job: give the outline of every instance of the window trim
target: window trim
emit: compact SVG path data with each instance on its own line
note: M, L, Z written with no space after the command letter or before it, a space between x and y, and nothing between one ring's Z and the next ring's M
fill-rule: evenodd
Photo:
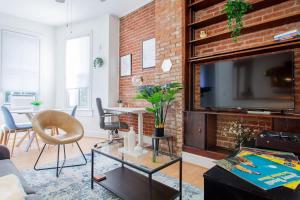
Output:
M90 39L90 57L89 75L88 98L88 105L86 106L79 106L78 104L78 110L92 110L92 98L93 84L92 80L93 76L91 68L92 64L93 54L93 32L91 31L88 33L87 33L72 35L68 37L65 38L64 45L64 50L65 48L64 55L65 68L64 71L64 78L66 78L66 73L67 75L66 68L67 61L66 59L67 45L66 45L68 40L84 37L88 36ZM65 106L67 109L71 109L73 107L69 105L68 90L66 87L66 82L64 82L64 87L65 95L64 100L65 98ZM75 89L81 89L79 88L72 88Z

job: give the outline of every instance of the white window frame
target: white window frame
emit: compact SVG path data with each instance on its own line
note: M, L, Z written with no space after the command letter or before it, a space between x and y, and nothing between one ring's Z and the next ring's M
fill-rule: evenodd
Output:
M65 53L64 57L65 61L64 78L66 78L67 71L66 70L67 58L66 60L67 45L66 45L68 40L84 37L88 36L90 39L90 55L89 74L89 78L88 97L88 105L86 106L82 106L78 105L78 110L91 110L92 108L92 76L93 78L92 73L91 67L93 55L93 35L91 31L90 33L74 35L71 37L67 37L65 40L64 47L65 45ZM65 105L67 109L71 109L74 107L69 105L68 90L70 90L66 88L66 82L64 82L65 92ZM73 88L76 89L81 89L79 88Z
M38 75L39 73L38 82L38 90L36 91L9 91L3 90L1 82L0 83L0 93L2 94L2 98L0 101L2 101L3 104L10 106L11 102L7 101L6 100L6 92L9 92L16 93L21 96L24 94L25 97L28 97L28 93L35 93L35 94L31 96L34 97L37 101L40 97L41 89L41 80L40 82L41 76L41 40L39 36L32 34L23 32L23 31L14 30L7 28L2 28L4 29L0 29L0 73L0 78L2 77L3 69L3 32L9 32L26 36L30 37L35 38L38 40L39 45L38 54L39 52L38 59L39 59L38 64Z

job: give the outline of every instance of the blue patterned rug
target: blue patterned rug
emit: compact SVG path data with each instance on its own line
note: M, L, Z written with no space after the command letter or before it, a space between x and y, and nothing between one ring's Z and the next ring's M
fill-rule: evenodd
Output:
M96 184L94 186L94 190L91 190L90 185L90 172L91 168L90 163L90 155L86 155L88 160L88 164L84 166L71 168L65 168L63 169L58 179L55 175L55 170L45 170L41 171L29 170L23 171L22 173L24 177L28 182L43 199L48 200L92 200L96 199L116 200L120 199L107 190L100 186ZM95 174L101 174L108 171L120 166L120 164L110 159L106 158L102 156L97 156L95 159L96 166L95 169ZM183 183L183 200L203 200L203 191L200 189L189 184ZM178 189L178 180L172 177L170 177L158 172L159 173L154 174L153 178L165 184ZM66 164L78 163L82 162L82 158L78 157L67 161ZM54 164L50 166L56 166Z

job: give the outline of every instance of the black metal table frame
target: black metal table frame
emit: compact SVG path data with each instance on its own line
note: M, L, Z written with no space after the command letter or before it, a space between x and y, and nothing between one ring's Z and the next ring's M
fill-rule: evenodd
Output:
M179 194L179 199L182 200L182 158L180 157L175 158L171 161L153 170L151 170L149 171L141 167L139 167L131 163L124 161L124 154L122 154L122 159L120 159L111 155L104 153L95 149L92 149L91 152L91 189L94 189L94 160L95 152L102 155L112 159L121 163L123 168L125 164L126 165L133 168L148 174L149 183L150 191L152 191L152 175L157 172L167 167L176 163L177 162L179 162L179 189L177 197L178 197ZM150 199L152 199L152 192L150 192ZM115 194L114 192L110 190L110 193L111 192ZM165 153L161 152L159 153L163 154ZM107 189L109 190L110 189L106 188Z

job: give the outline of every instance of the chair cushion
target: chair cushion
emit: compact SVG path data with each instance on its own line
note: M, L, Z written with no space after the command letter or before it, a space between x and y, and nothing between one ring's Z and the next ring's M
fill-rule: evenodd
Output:
M18 170L11 161L12 160L6 159L4 160L0 160L0 177L3 176L10 174L12 174L16 175L19 179L20 180L25 192L28 194L34 194L35 192L27 183Z
M28 124L16 124L17 128L17 130L21 130L32 129L32 124L26 123Z
M16 175L12 174L8 174L10 175L7 175L0 177L0 189L1 199L4 200L24 200L26 195L26 194L19 179Z

